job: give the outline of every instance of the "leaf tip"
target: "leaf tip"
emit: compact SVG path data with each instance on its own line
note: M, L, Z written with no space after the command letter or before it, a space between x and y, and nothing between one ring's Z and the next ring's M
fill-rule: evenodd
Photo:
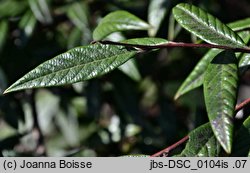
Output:
M178 92L177 92L174 97L174 100L176 100L182 95Z

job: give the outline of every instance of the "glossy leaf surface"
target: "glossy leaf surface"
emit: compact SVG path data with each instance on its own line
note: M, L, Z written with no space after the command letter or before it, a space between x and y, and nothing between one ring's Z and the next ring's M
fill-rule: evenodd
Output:
M236 102L237 91L238 81L238 73L237 60L233 52L229 51L223 51L214 58L209 65L205 73L204 80L204 92L206 108L208 113L209 120L212 128L217 139L221 145L227 153L231 153L233 133L233 122L234 110Z
M150 36L154 37L156 34L168 10L168 8L170 5L170 1L168 0L151 0L149 5L148 14L148 20L149 24L153 27L150 28L148 32Z
M204 74L208 66L208 65L214 57L222 51L223 50L217 49L210 49L201 59L194 68L182 84L176 93L175 98L176 99L188 92L202 85L203 83ZM245 54L242 56L241 54L237 54L236 56L241 58L239 65L240 67L249 64L250 60L248 57L249 54ZM250 38L250 36L249 31L241 31L238 33L245 43L246 44L249 42ZM235 29L234 27L233 30Z
M104 38L110 34L114 32L122 31L127 30L146 30L150 28L149 24L148 24L142 20L130 13L126 11L120 11L122 10L118 11L117 11L110 13L102 19L98 26L95 29L93 33L93 39L96 40L100 40Z
M197 64L189 75L182 84L181 86L176 93L175 98L176 99L195 88L196 88L202 85L203 83L204 73L206 70L208 65L213 58L223 50L215 49L211 49L205 54Z
M184 157L218 157L219 155L220 149L220 145L216 139L209 123L207 123L197 128L190 132L188 141L185 148L179 156Z
M250 18L245 18L247 19L244 19L230 23L227 25L235 31L238 31L246 29L249 29L250 27Z
M188 4L186 4L182 3L173 8L173 13L175 18L181 26L201 39L211 44L222 45L231 47L236 48L241 48L245 47L245 45L241 38L226 25L224 24L218 19L201 9L195 6Z
M103 45L98 43L96 44L74 48L64 53L59 55L52 59L47 61L40 65L20 79L7 89L5 93L13 91L31 88L44 87L61 85L70 84L84 80L90 79L103 74L107 73L115 68L120 65L124 63L134 55L138 52L134 50L128 50L123 46L107 45Z

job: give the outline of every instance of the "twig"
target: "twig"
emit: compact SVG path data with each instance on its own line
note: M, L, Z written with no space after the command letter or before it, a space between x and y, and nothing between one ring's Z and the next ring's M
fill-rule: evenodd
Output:
M188 135L186 136L174 144L156 153L150 156L153 157L158 157L159 156L168 154L169 152L185 142L189 139L189 136Z
M240 48L236 48L228 46L219 45L209 44L196 44L192 43L174 42L170 42L154 45L146 45L136 44L132 44L120 42L107 41L106 40L102 41L95 41L91 43L98 43L112 45L119 45L129 47L139 48L141 49L148 50L164 48L175 47L183 47L200 48L215 48L219 49L232 50L236 52L250 53L250 48L248 47Z
M189 139L189 136L188 135L186 136L174 144L156 153L150 156L152 157L156 157L164 155L167 155L170 151L174 149L185 142ZM236 112L240 110L247 105L250 104L250 98L249 98L245 100L244 101L237 105L236 104L235 110Z
M240 110L244 107L250 103L250 98L249 98L245 100L244 101L237 105L236 104L235 110L236 112Z

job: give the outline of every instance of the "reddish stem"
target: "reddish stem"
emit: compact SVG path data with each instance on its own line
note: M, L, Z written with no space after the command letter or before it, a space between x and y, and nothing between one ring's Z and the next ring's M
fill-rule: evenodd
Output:
M168 154L169 152L185 142L189 139L189 136L188 135L186 136L174 144L156 153L150 156L153 157L157 157L161 156L165 154ZM235 110L236 112L240 110L247 105L250 104L250 98L249 98L245 100L244 101L237 105L236 104Z
M249 98L245 100L244 101L237 105L236 105L235 109L236 113L238 111L250 103L250 98Z
M236 48L228 46L219 45L209 44L196 44L192 43L174 42L169 42L160 44L152 45L146 45L134 44L118 42L109 41L103 40L105 41L95 41L92 43L100 42L98 43L104 44L115 45L119 45L128 47L132 47L139 48L145 50L157 49L161 48L178 47L184 47L201 48L215 48L219 49L232 50L236 52L239 52L250 53L250 48L248 47L240 48Z
M150 156L151 157L157 157L162 155L167 154L172 150L174 149L185 142L189 139L189 136L188 135L186 136L174 144L156 153Z

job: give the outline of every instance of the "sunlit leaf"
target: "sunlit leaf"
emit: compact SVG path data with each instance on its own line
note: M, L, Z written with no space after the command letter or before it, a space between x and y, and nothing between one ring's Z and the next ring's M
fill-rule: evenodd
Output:
M220 145L216 139L209 123L207 123L195 129L189 133L189 139L187 143L185 148L179 156L182 157L193 157L197 156L202 157L218 157L219 155L220 149Z
M170 1L168 0L151 0L149 5L148 14L148 21L152 28L150 28L148 32L150 36L154 37L156 34L160 26L160 25L164 18L170 5Z
M134 59L131 59L125 63L119 67L118 66L119 70L120 70L125 74L135 81L139 81L141 80L141 76L137 68L136 63Z
M208 65L213 58L223 50L215 49L211 49L205 54L197 64L189 75L182 84L180 88L178 90L175 96L175 99L179 98L182 94L183 95L188 92L202 85L203 83L204 74L206 70Z
M248 53L244 53L240 60L239 65L239 67L242 67L250 65L250 54Z
M173 8L173 13L175 18L178 22L180 25L193 34L197 36L201 39L211 44L222 45L231 47L236 48L241 48L246 47L244 43L241 38L226 25L224 24L218 19L201 9L195 6L188 4L186 4L182 3Z
M181 86L176 93L175 98L176 99L188 92L202 85L203 83L204 73L206 70L208 65L214 57L222 51L223 50L215 49L210 49L201 59L197 64L192 71L185 80L182 84ZM246 44L250 41L250 36L249 31L240 31L238 34L243 40ZM241 53L240 54L236 54L236 58L241 57L240 63L240 67L243 66L247 65L249 61L247 57L249 55L247 54L246 54L242 56ZM233 30L235 29L234 27Z
M31 88L54 86L76 83L80 81L89 79L105 74L124 63L138 52L134 50L128 50L124 46L108 45L103 45L98 43L91 45L74 48L64 53L59 55L52 59L45 62L34 69L20 79L7 89L5 92L6 93L13 91Z
M82 29L86 27L88 27L88 16L87 12L88 10L86 5L87 4L83 3L76 2L72 4L68 9L67 14L72 22L80 29Z
M123 43L127 43L137 45L141 45L154 46L159 45L165 43L169 42L168 41L164 39L160 38L152 38L146 37L144 38L135 38L122 41Z
M44 23L48 24L52 22L52 18L49 7L49 4L47 0L28 0L30 7L34 15L37 19L39 21L42 23Z
M240 156L242 157L249 156L250 152L250 115L243 123L239 130L236 133L235 140L235 144L233 148L232 155L233 156Z
M19 24L19 26L22 30L23 28L24 33L28 36L31 36L35 28L35 26L37 22L35 17L31 11L27 11L25 15L22 18Z
M233 52L229 51L223 51L214 58L210 63L205 73L204 80L204 92L206 108L208 113L209 120L212 128L217 139L226 152L230 154L232 146L233 130L233 121L234 111L236 100L237 91L238 83L238 73L237 60Z
M104 38L110 34L114 32L129 30L145 30L149 29L150 26L147 23L130 13L125 11L116 11L111 13L110 13L102 19L98 26L95 29L93 33L93 39L96 40L100 40Z
M250 18L245 18L247 19L244 19L230 23L227 25L235 31L238 31L246 29L249 29L250 27Z

